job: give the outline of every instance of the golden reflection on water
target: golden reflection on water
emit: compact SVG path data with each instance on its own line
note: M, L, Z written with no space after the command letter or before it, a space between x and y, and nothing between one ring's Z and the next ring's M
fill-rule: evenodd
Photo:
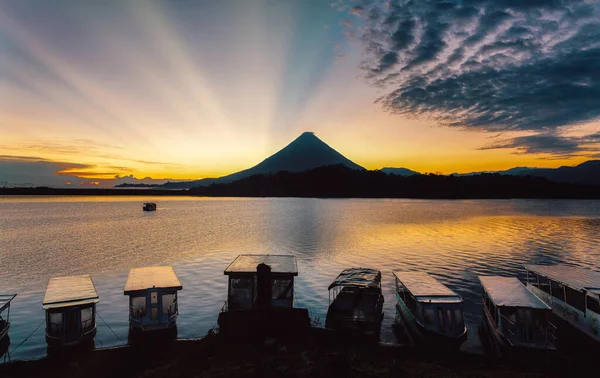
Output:
M122 293L129 268L172 264L181 281L179 337L199 337L214 325L226 295L226 280L222 270L240 253L293 254L297 256L299 272L296 288L296 305L309 308L312 316L324 319L327 307L327 286L342 269L353 266L373 267L382 270L386 301L382 337L387 341L394 341L389 330L394 310L391 270L422 270L432 273L464 297L466 302L465 318L470 329L469 347L477 348L476 327L479 321L479 285L475 277L480 274L523 275L522 264L566 262L600 271L600 201L435 201L415 200L221 199L178 197L45 197L43 198L0 198L0 287L2 292L19 292L13 311L16 320L10 335L17 344L43 317L40 302L48 277L90 273L93 277L101 300L98 311L117 333L126 338L127 322L127 303ZM20 357L39 356L45 344L42 336L31 338ZM116 345L117 341L109 330L99 325L97 344L104 346ZM147 201L157 202L158 212L142 213L141 204Z

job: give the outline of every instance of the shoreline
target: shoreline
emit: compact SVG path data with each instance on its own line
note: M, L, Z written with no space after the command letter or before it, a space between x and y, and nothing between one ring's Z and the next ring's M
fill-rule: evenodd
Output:
M30 197L41 196L112 196L116 197L129 196L152 197L187 197L220 198L305 198L328 199L404 199L427 200L505 200L528 199L533 200L537 199L544 200L600 200L600 190L593 196L505 196L458 196L454 195L442 196L307 196L269 195L262 196L254 195L233 195L201 194L185 189L119 189L115 188L105 189L96 188L92 189L74 189L36 188L0 188L0 196L5 196L9 197L14 196Z
M391 345L380 343L369 343L347 338L324 329L311 328L309 334L287 339L265 339L254 341L226 338L216 333L210 333L202 339L179 339L135 346L123 346L93 350L87 353L75 350L62 354L31 361L14 361L0 366L0 376L13 378L35 376L56 377L101 377L116 376L139 377L179 377L183 376L202 377L334 377L338 376L357 377L401 376L408 377L450 376L489 377L554 377L576 375L575 365L552 357L533 363L527 360L512 362L498 360L482 355L459 352L435 356L429 351L406 346Z

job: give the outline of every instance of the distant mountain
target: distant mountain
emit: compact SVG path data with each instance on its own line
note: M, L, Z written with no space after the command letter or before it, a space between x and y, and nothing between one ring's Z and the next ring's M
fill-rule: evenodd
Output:
M200 186L206 186L216 183L221 184L228 183L255 175L260 174L269 174L282 171L295 172L300 172L324 166L341 165L356 170L363 170L365 169L348 159L321 140L311 132L305 132L288 145L276 153L267 158L257 165L248 169L242 171L218 178L208 178L194 181L182 182L171 182L164 184L164 188L175 189L190 188Z
M453 176L470 176L488 173L495 173L503 175L524 176L531 176L547 178L548 180L558 182L564 182L576 184L585 184L600 185L600 160L591 160L575 166L562 166L558 168L541 168L517 167L502 171L498 171L492 172L488 171L482 172L474 172L463 174L454 173Z
M405 168L397 168L385 167L387 168L382 168L381 171L387 174L392 174L402 176L408 176L417 175L421 174L421 173Z

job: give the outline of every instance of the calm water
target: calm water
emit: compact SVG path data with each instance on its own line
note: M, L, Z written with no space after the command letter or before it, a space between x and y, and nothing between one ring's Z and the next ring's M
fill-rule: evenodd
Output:
M469 339L463 348L472 352L480 349L476 328L480 321L478 275L494 274L523 276L521 264L566 262L600 271L600 201L518 200L469 201L399 200L252 199L60 197L0 197L0 293L19 293L12 306L11 351L45 319L41 304L47 280L53 276L91 273L100 296L97 312L117 336L98 318L97 347L117 346L128 337L128 303L123 291L129 268L152 265L172 264L184 287L180 294L179 338L199 338L216 325L217 315L226 297L226 278L222 271L240 253L294 254L298 258L299 276L296 282L296 306L309 308L312 317L324 323L328 302L327 286L343 268L355 266L373 267L382 270L386 301L382 340L394 342L391 326L395 312L391 270L423 270L433 274L464 297ZM28 341L9 356L11 360L36 358L46 355L43 325ZM159 211L142 213L141 203L148 200L157 202Z

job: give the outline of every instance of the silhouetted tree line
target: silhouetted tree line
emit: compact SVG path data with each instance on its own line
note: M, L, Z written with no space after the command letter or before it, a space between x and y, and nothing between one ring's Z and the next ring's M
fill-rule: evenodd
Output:
M333 165L299 173L286 172L264 175L256 175L227 184L214 184L210 186L191 188L189 194L211 196L272 197L312 197L335 198L435 198L445 199L510 198L600 198L600 186L562 183L550 181L544 178L529 176L516 176L493 174L485 174L470 176L448 176L436 174L430 174L407 176L389 175L380 171L360 171L351 169L341 165Z

